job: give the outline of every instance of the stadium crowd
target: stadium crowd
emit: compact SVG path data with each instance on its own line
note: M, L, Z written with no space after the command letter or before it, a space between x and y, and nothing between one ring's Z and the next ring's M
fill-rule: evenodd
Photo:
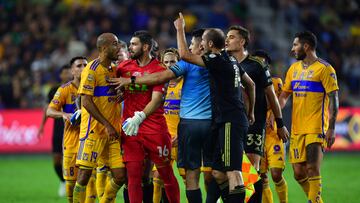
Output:
M283 39L286 43L298 29L307 29L313 31L319 38L319 45L318 50L321 57L329 61L337 71L341 89L340 101L341 105L356 105L355 98L359 96L360 86L360 60L359 56L360 38L360 25L359 4L354 0L329 0L325 1L317 0L292 0L252 1L248 0L234 1L213 1L209 4L202 0L192 1L169 1L165 3L159 0L145 1L118 1L104 0L100 1L84 0L80 1L64 0L33 0L31 1L0 1L1 20L0 29L0 108L30 108L43 106L47 93L51 87L59 81L58 77L60 68L72 57L78 55L85 55L92 59L96 56L95 44L97 34L109 31L117 34L119 38L125 41L129 40L134 31L142 29L148 30L158 41L161 49L176 45L175 30L171 24L179 10L183 10L188 30L198 27L216 27L224 29L233 24L238 24L249 28L252 34L252 45L249 50L262 48L269 51L284 74L291 61L284 57L284 50L280 49L269 33L261 32L261 28L253 26L252 11L250 4L261 4L273 13L272 17L274 21L280 22L282 30L289 39Z

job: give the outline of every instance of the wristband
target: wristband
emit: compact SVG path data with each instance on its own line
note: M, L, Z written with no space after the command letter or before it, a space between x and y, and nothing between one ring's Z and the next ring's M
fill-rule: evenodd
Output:
M282 128L284 126L283 119L281 118L275 118L276 124L277 124L277 128Z
M131 76L130 80L131 78L131 84L135 84L136 76Z

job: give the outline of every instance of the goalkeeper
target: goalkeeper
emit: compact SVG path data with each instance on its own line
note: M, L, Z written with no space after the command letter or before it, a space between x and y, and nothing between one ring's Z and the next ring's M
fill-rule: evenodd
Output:
M60 86L55 94L48 107L46 112L47 116L55 118L63 118L65 123L63 141L63 175L66 182L66 195L69 202L73 202L72 196L75 183L77 175L77 168L75 165L76 159L76 155L78 150L79 142L78 143L80 129L78 125L71 125L70 121L73 114L74 122L75 122L77 115L80 115L76 108L75 100L80 82L80 78L83 68L87 65L87 61L85 57L74 57L70 62L71 68L71 72L74 79Z
M151 57L150 53L152 45L152 37L145 31L139 31L131 38L129 47L131 60L122 61L118 68L118 76L132 78L132 83L125 87L124 99L122 134L122 146L124 153L124 157L125 165L127 170L129 198L131 203L141 203L143 197L141 185L143 170L143 166L145 158L149 158L154 162L159 173L164 182L166 195L170 203L175 203L180 202L179 191L179 187L170 164L171 158L171 140L164 115L163 103L164 85L151 86L135 84L136 76L141 76L157 72L164 71L165 67L156 59Z

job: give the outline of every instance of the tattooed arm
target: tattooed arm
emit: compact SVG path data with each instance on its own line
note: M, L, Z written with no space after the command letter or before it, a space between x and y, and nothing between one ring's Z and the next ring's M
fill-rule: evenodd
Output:
M330 148L333 144L335 140L335 125L336 119L338 112L339 104L338 95L338 91L336 90L329 93L328 92L329 102L329 127L327 132L326 133L325 138L327 143L327 147Z

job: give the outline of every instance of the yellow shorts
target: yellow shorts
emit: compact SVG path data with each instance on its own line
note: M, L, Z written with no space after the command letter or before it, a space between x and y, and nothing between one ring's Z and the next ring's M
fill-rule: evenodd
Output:
M323 147L324 141L324 136L321 134L292 134L290 138L290 163L298 163L305 162L306 160L306 146L313 143L320 143Z
M78 168L76 165L76 153L64 153L63 156L63 176L65 180L73 181L77 179L77 176Z
M273 131L269 132L271 133L266 134L264 148L264 155L261 159L260 166L260 173L265 173L271 168L280 168L284 169L285 167L285 147L283 142L277 137L277 133Z
M86 139L82 140L80 138L80 144L77 157L76 163L77 165L89 168L95 168L100 159L101 164L105 164L108 162L110 168L124 168L125 166L123 162L120 145L120 140L110 140L110 138L99 138L95 135L90 133Z

